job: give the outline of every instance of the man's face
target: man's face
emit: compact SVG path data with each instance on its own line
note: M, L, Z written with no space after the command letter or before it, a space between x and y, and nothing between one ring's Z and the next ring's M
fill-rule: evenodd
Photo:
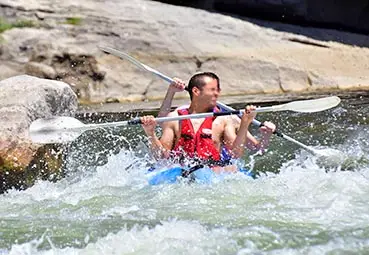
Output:
M217 80L209 77L205 77L205 81L206 85L200 90L199 97L200 100L205 103L206 101L209 105L209 107L215 107L216 105L216 103L220 93L220 89L218 89L218 87Z

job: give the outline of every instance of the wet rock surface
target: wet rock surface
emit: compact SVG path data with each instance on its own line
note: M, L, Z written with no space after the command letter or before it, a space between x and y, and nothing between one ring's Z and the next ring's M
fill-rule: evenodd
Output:
M0 81L0 120L1 124L0 129L0 192L13 187L21 189L30 186L38 178L54 180L58 179L62 175L61 170L63 146L54 144L44 145L31 143L28 130L31 122L39 118L46 118L57 115L63 116L69 116L74 114L77 109L77 98L68 84L58 81L43 79L26 75L20 75Z

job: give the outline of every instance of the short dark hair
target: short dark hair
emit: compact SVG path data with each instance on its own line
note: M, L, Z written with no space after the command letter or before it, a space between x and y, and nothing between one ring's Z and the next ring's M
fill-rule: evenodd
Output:
M202 73L198 73L192 76L188 84L188 88L187 89L189 93L191 101L192 99L192 90L195 86L196 87L201 90L206 85L205 80L206 77L208 77L216 80L218 89L220 89L220 83L219 78L215 73L211 72L200 72Z

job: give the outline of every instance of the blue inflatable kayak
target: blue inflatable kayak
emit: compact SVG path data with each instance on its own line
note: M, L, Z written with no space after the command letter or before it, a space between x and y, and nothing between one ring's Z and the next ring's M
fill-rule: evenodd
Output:
M220 174L216 173L207 166L198 166L186 169L181 166L177 166L165 169L157 170L152 168L148 170L147 176L148 178L149 185L172 184L178 182L178 180L182 179L197 183L206 184L210 184L217 180L221 179L230 174L231 173L222 173ZM238 170L251 178L256 178L255 174L250 170L242 168Z

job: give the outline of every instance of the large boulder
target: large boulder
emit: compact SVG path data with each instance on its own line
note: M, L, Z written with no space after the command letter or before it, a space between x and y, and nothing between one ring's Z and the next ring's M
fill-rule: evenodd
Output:
M26 75L20 75L0 81L0 122L2 125L0 127L0 193L11 187L20 188L25 188L32 184L37 177L56 179L60 176L59 172L61 168L62 158L61 147L54 145L45 145L35 144L30 140L28 130L30 123L38 118L45 118L57 115L64 116L69 116L74 114L77 109L77 97L68 84L58 81L43 79Z

